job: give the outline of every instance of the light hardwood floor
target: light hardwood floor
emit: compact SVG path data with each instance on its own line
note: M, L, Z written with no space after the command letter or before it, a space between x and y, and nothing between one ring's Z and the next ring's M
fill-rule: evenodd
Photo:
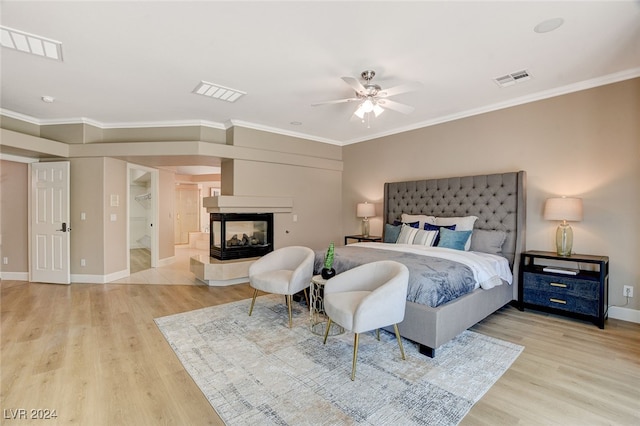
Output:
M251 297L251 289L245 284L222 288L188 285L75 284L67 286L10 281L1 281L1 390L2 424L157 425L221 425L221 421L180 363L154 323L153 318ZM588 323L506 307L474 327L475 331L523 345L525 350L506 373L473 408L463 421L462 425L640 425L640 325L609 319L604 331ZM7 419L15 409L56 409L56 421Z
M151 254L149 250L144 248L139 248L135 249L130 249L130 273L134 274L138 272L146 270L151 268Z

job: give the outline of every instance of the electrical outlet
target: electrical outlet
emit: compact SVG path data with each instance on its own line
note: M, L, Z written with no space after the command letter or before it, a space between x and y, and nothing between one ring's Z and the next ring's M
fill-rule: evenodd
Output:
M8 257L3 257L3 263L4 265L8 265L9 262Z
M85 267L86 265L86 261L85 259L81 259L80 261L80 265L81 267Z
M623 288L623 296L630 297L632 298L633 296L633 286L627 285L626 284Z

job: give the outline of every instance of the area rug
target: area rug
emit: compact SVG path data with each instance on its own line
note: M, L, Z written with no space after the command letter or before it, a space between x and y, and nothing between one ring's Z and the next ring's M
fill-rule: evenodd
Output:
M155 319L156 323L182 363L226 425L456 425L510 366L522 351L524 347L473 332L466 331L439 349L436 358L432 359L420 354L416 343L403 339L406 358L403 362L394 333L381 332L379 342L373 332L360 334L356 381L350 379L354 335L350 333L329 337L325 346L322 337L311 333L309 315L306 305L294 303L294 326L289 330L287 311L283 296L268 295L257 298L252 317L248 316L250 299Z

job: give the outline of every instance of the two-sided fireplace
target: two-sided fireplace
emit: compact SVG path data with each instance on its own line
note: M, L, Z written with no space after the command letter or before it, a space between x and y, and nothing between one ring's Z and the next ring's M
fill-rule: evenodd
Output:
M210 256L220 260L249 258L261 256L273 251L273 213L210 213Z

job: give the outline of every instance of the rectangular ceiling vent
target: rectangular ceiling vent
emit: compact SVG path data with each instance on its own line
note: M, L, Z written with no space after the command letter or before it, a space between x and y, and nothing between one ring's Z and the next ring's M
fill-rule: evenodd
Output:
M514 72L513 73L499 77L495 78L494 81L501 87L507 87L523 81L530 80L531 76L529 72L525 70Z
M2 46L24 52L51 59L62 61L62 46L61 42L4 26L0 26L0 42Z
M225 87L217 84L211 83L204 81L202 81L194 88L193 93L229 102L234 102L242 96L248 93L237 90Z

